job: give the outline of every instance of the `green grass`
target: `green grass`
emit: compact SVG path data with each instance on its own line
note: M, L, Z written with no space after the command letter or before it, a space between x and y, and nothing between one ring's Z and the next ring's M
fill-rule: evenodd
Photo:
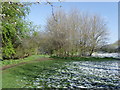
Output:
M51 56L48 55L33 55L26 58L22 59L11 60L13 59L9 60L0 61L1 62L3 63L0 63L0 65L4 66L8 65L17 64L22 62L26 62L30 61L35 60L38 58L43 57L49 57ZM62 57L52 56L51 57L52 58L59 59L70 60L74 60L87 61L95 61L108 60L112 60L115 58L102 58L88 57Z
M83 60L85 61L89 59L95 61L93 60L98 60L98 57L97 59L95 58L88 58L80 57L82 58L78 57L75 57L71 59L70 58L68 59L69 58L65 59L59 59L61 58L57 59L51 60L40 61L29 63L14 67L7 69L3 71L2 80L2 87L5 88L19 88L24 87L25 84L26 86L26 79L23 78L27 78L27 80L32 80L33 79L38 77L38 75L42 74L44 71L44 73L51 72L53 74L54 74L54 70L51 69L55 68L59 68L63 66L61 65L64 65L64 62L79 61L83 61ZM36 55L29 57L25 60L31 61L29 60L34 60L35 58L44 57L42 56L34 56ZM101 59L99 57L99 60L107 60L107 58ZM109 59L112 60L114 59ZM57 56L56 58L58 58ZM46 75L45 77L47 77ZM29 82L31 81L27 81ZM29 84L28 86L30 86Z
M13 59L7 60L0 61L2 62L2 66L10 65L15 64L21 63L22 62L26 62L30 61L35 60L41 57L50 57L47 55L33 55L26 58L22 59L11 60Z
M23 64L19 66L14 67L4 70L2 76L2 87L5 88L19 88L24 87L25 83L26 85L26 80L23 78L27 78L28 80L32 80L33 78L37 78L38 75L42 74L42 72L49 72L51 69L51 71L54 75L54 69L52 72L52 68L60 68L63 64L64 66L64 62L79 61L84 61L89 60L94 61L98 60L96 61L107 60L114 60L111 58L106 58L100 59L102 58L97 58L87 57L89 58L81 57L65 57L67 58L63 57L65 58L59 57L52 57L57 59L52 60L40 61L39 61L31 63ZM34 55L32 56L31 56L20 61L21 60L13 60L15 61L11 60L11 61L6 60L5 63L3 60L4 64L4 65L13 64L19 63L23 61L27 62L28 61L34 60L40 57L44 57L40 55Z
M44 71L44 72L50 70L50 68L57 67L60 65L63 65L61 64L65 61L61 60L47 60L45 61L35 62L31 64L30 63L24 64L20 66L14 67L3 71L2 87L5 88L19 88L23 87L26 81L23 79L25 77L29 79L31 79L37 77L40 73ZM57 65L54 63L59 63L59 65Z
M70 60L85 61L95 61L108 60L115 60L115 58L109 57L102 58L96 57L63 57L51 56L51 58L59 59Z

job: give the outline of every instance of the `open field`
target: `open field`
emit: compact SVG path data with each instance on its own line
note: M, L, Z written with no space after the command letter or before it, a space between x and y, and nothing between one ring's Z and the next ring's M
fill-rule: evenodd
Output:
M53 2L50 0L45 0L45 2L38 0L34 2L22 2L25 0L19 0L16 2L13 0L5 0L9 2L1 2L1 9L2 11L0 15L1 17L1 30L0 34L1 38L0 59L0 78L2 82L2 87L4 90L14 88L45 88L45 90L49 88L73 88L73 90L77 88L86 88L92 90L99 88L105 88L105 90L120 90L120 78L119 74L120 70L120 45L118 45L120 41L118 37L117 24L116 22L118 21L116 17L118 10L115 8L118 8L118 2L114 3L98 2L100 3L94 2L70 2L65 2L60 0L56 0L59 2ZM1 81L0 84L1 87Z
M99 59L98 61L96 60L92 60L94 58L91 58L91 60L76 60L60 59L47 60L39 61L31 63L28 63L18 66L4 70L3 71L3 78L2 82L3 88L108 88L108 89L110 88L114 90L117 89L119 90L120 87L119 86L120 81L119 76L119 70L120 72L119 65L120 61L118 60L105 60Z

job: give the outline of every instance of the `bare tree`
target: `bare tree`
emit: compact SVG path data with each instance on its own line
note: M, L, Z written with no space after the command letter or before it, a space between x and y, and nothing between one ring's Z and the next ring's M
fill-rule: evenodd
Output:
M108 33L107 31L107 27L105 22L104 19L103 19L99 16L95 15L93 16L92 16L90 20L91 24L90 26L91 26L89 39L90 43L89 46L90 44L90 53L88 54L92 55L92 54L94 50L94 49L103 44L106 42L107 37L106 37Z
M48 39L50 42L48 46L50 46L51 49L53 54L56 54L58 56L67 56L72 55L70 56L78 55L82 56L87 55L92 55L92 54L97 47L103 44L106 40L107 31L106 22L99 16L95 15L91 15L88 13L84 13L77 11L79 10L73 9L75 10L71 10L71 12L65 13L64 11L60 10L56 11L54 15L55 15L56 20L56 22L52 16L47 19L46 31L48 32L49 39Z

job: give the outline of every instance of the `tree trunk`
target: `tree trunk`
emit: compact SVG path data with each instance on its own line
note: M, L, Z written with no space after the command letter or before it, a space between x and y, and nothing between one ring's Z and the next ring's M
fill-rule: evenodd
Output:
M94 52L94 47L93 47L89 55L90 56L92 56L93 50Z

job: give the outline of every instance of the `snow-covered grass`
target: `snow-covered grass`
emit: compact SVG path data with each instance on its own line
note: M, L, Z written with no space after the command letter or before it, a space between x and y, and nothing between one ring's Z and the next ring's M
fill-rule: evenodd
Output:
M3 73L3 80L2 82L3 88L43 88L68 88L72 89L81 88L91 88L95 89L102 88L108 90L119 90L120 86L119 85L120 81L119 74L119 70L120 72L119 66L120 60L113 59L113 60L107 58L102 60L102 59L96 61L91 59L94 59L92 58L88 58L92 60L86 61L63 59L44 60L44 61L29 63L9 69L2 71L8 73Z
M73 88L104 88L109 89L113 88L114 90L120 88L119 85L120 81L119 74L119 68L118 64L120 61L115 60L111 61L112 60L104 61L67 61L67 60L61 65L58 64L62 64L60 63L52 63L59 66L54 67L50 67L41 72L38 76L36 74L36 77L29 80L26 77L27 82L24 87L27 88L33 87L38 88Z
M109 57L116 58L120 58L120 53L99 53L95 52L91 55L94 57L102 57L100 58Z

